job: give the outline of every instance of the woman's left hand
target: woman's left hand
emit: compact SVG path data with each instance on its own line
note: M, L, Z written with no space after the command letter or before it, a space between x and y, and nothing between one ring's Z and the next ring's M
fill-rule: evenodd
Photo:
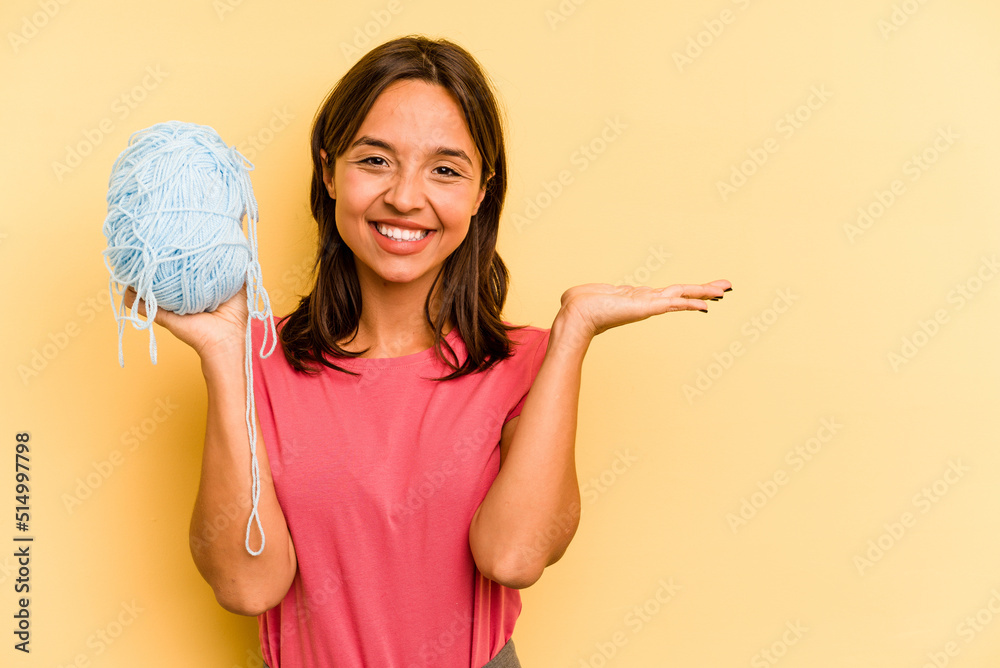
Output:
M613 327L643 320L652 316L673 311L707 311L707 300L721 299L726 291L731 290L731 282L721 279L703 284L680 284L659 288L624 286L616 286L598 283L581 285L568 289L561 297L562 308L557 317L567 319L577 333L589 339Z

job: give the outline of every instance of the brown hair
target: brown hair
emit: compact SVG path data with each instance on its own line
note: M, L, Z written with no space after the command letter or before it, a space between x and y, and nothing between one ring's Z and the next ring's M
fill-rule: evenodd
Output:
M324 186L321 150L326 150L331 162L345 152L379 95L393 82L409 79L420 80L446 88L461 108L474 143L482 159L481 184L486 184L486 194L471 222L466 238L445 261L424 302L424 318L434 331L434 348L438 357L454 370L441 381L480 371L513 354L507 331L518 328L501 322L501 312L507 295L509 274L496 249L500 216L506 191L506 161L501 114L489 81L475 59L461 47L449 41L410 36L384 43L363 56L330 91L314 119L311 140L312 163L311 209L319 230L319 246L314 267L315 287L284 320L279 337L287 360L298 372L317 373L321 365L351 374L326 357L357 357L364 353L344 351L337 342L356 333L362 309L362 297L352 252L339 235L335 217L335 203ZM450 317L469 352L462 362L441 332ZM431 297L440 282L442 303L433 322L430 313Z

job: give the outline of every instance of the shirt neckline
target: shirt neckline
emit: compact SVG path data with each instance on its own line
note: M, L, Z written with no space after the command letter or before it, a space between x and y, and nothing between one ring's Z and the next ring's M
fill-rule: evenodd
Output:
M404 367L419 364L438 359L433 344L429 348L415 353L396 357L373 358L357 357L351 358L328 356L328 360L335 365L354 369L377 368L387 368ZM451 347L457 355L460 362L464 360L465 349L457 327L453 327L443 338ZM443 353L447 355L447 349Z

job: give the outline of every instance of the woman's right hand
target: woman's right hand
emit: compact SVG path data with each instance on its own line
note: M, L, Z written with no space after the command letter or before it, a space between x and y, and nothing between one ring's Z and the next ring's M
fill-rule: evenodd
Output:
M211 312L182 315L158 308L154 321L169 331L180 340L194 348L203 363L220 355L243 359L248 311L245 284L240 292ZM137 292L130 286L124 294L125 307L130 310L137 297ZM137 311L146 318L145 305L140 298Z

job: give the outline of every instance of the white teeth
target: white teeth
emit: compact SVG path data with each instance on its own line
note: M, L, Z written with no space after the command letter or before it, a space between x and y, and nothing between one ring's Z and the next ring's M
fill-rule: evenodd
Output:
M376 228L382 235L397 241L415 241L423 239L429 232L426 230L407 230L376 223Z

